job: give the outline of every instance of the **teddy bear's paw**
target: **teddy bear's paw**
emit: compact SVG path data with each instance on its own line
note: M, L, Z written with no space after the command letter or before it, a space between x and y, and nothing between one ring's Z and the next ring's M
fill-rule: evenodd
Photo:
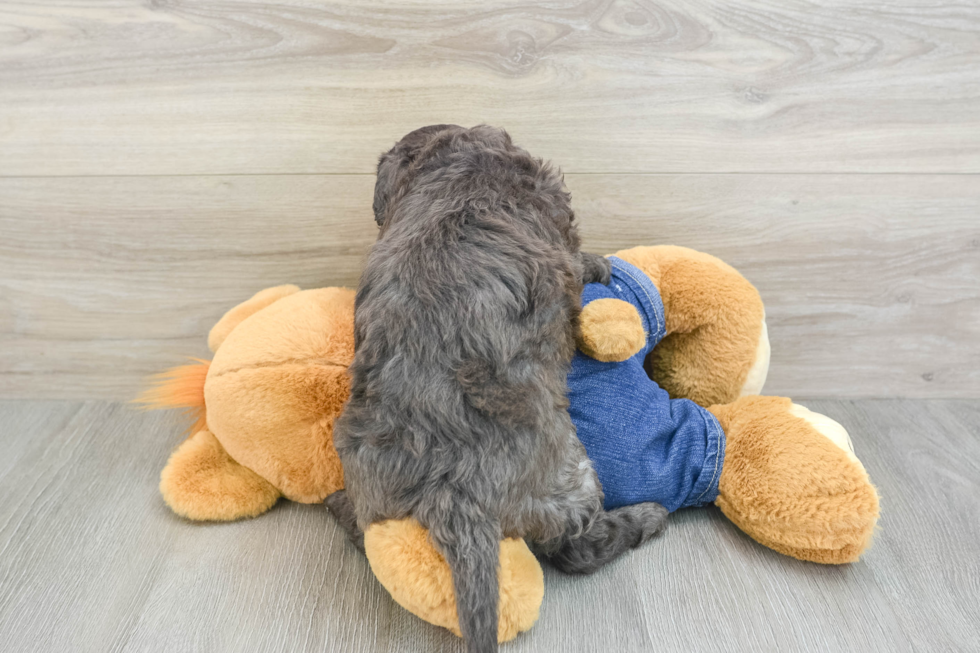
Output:
M601 362L620 362L629 359L642 349L646 342L647 335L644 330L642 319L634 306L627 302L613 298L603 298L591 302L584 307L580 316L580 330L578 346L583 353Z
M726 452L716 503L731 520L755 540L780 552L803 560L836 564L855 561L870 544L879 511L878 495L864 468L854 454L846 430L831 419L779 397L744 397L731 404L711 408L726 432Z
M365 532L364 542L367 558L375 575L396 602L420 618L460 635L451 570L442 555L432 545L426 529L413 519L383 521L372 525ZM544 592L543 573L539 564L522 539L506 539L501 542L498 578L500 588L498 640L504 642L513 639L518 633L530 629L537 619Z
M240 465L231 458L211 432L205 429L198 432L184 442L171 456L161 474L160 491L166 503L176 513L194 521L230 521L259 515L272 507L281 495L275 487L251 470Z

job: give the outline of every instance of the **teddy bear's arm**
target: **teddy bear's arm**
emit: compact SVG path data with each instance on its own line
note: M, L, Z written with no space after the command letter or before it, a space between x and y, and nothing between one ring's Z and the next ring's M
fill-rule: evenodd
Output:
M208 347L211 352L216 352L227 336L245 319L282 298L298 292L300 288L294 285L282 285L261 290L247 300L230 309L210 330L208 338Z
M592 301L584 307L580 316L580 327L577 339L578 348L587 355L602 362L619 362L629 359L642 349L646 342L647 336L644 329L642 320L636 308L628 302L614 298L603 298Z
M637 267L649 277L659 292L665 309L666 335L656 346L650 358L650 376L673 397L690 399L702 406L727 403L743 395L757 394L762 391L769 365L769 344L762 300L756 288L736 270L716 257L683 247L671 246L651 246L618 251L615 256Z

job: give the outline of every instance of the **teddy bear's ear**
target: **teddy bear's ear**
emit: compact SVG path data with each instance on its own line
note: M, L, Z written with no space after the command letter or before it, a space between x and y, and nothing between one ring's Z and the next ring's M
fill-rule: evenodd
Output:
M283 285L261 290L251 298L226 312L210 331L208 338L208 347L212 353L216 351L232 331L245 319L282 298L300 291L300 287L293 285Z
M580 326L577 345L583 353L601 362L619 362L627 360L639 352L646 343L646 335L641 318L636 308L628 302L614 298L602 298L591 302L584 307L580 315Z

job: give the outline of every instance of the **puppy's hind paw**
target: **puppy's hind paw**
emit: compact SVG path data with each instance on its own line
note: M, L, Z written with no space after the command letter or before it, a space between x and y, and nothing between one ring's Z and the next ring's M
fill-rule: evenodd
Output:
M592 573L631 549L636 548L662 531L666 524L667 510L657 503L649 502L626 506L598 513L590 529L577 538L565 541L559 549L549 557L551 562L564 573L585 574Z
M648 502L626 507L636 512L632 515L639 526L639 539L635 546L639 546L653 537L660 534L665 530L667 523L668 511L660 504L653 502Z
M348 538L355 547L363 553L365 549L364 542L364 534L358 526L354 507L344 490L340 490L326 497L324 504L346 533Z

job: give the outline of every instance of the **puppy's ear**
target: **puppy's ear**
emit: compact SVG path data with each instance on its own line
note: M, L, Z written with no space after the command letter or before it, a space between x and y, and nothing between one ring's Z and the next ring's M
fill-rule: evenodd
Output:
M405 172L407 161L405 157L395 149L382 155L379 161L373 203L373 209L376 222L379 227L383 227L387 217L387 211L391 200Z
M437 124L423 127L407 134L388 152L381 156L379 161L373 206L376 221L380 227L384 227L393 203L397 201L398 194L404 192L411 165L420 155L424 156L426 148L436 143L434 139L465 131L461 126L448 124Z

